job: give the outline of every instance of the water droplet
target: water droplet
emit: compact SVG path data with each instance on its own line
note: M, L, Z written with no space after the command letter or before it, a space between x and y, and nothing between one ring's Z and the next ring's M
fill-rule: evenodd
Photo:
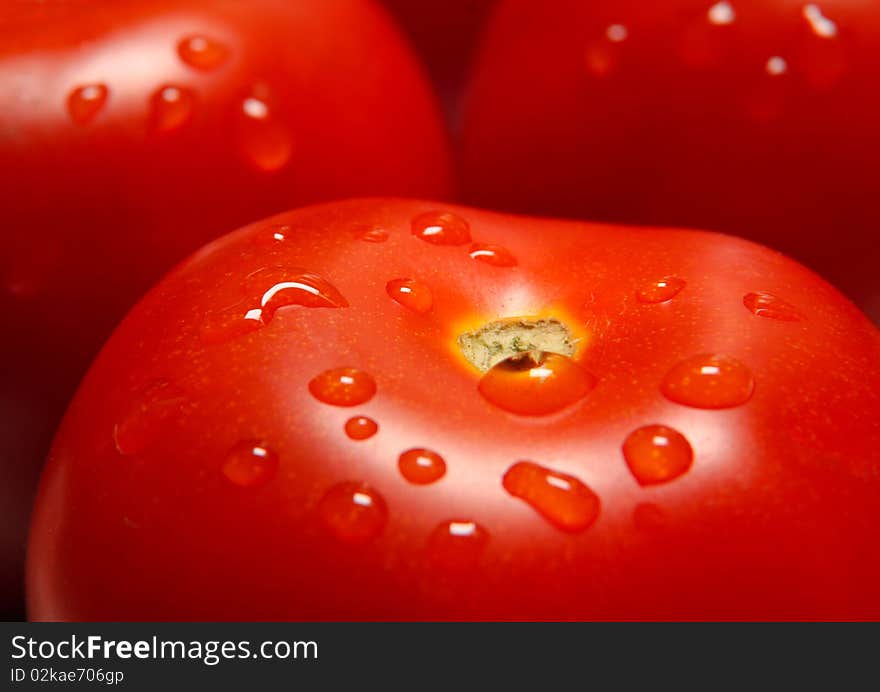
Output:
M483 244L477 243L472 245L469 251L470 257L481 262L494 266L501 267L511 267L517 264L515 257L505 248L497 245Z
M223 475L232 483L238 486L248 488L264 485L275 477L279 463L278 455L262 442L253 440L239 442L231 449L222 468Z
M404 307L419 313L425 313L429 311L433 304L432 292L427 285L417 280L408 279L396 279L389 281L386 285L386 291L391 298Z
M180 40L177 46L178 53L182 61L193 68L204 71L211 71L222 65L228 57L229 51L225 45L218 41L202 35L190 35Z
M661 483L677 478L686 472L691 466L693 459L693 451L686 438L676 430L662 425L648 425L633 431L626 439L623 445L623 454L629 467L639 484L646 485Z
M348 543L364 543L380 535L387 521L388 511L384 499L374 490L363 484L355 482L342 482L332 487L318 503L318 512L323 523L338 540Z
M469 569L477 563L489 543L489 533L481 526L473 521L457 519L441 523L432 532L428 540L428 547L431 560L436 566L452 570Z
M715 25L728 25L733 23L737 17L734 9L730 3L723 0L711 6L707 13L709 22Z
M596 378L584 370L571 358L557 353L542 353L530 351L501 361L488 370L481 379L478 386L480 393L491 403L507 411L522 415L543 415L556 412L580 400L596 385Z
M283 267L276 266L263 268L249 275L245 282L245 290L250 295L259 294L259 317L265 324L270 321L277 310L283 307L294 305L311 308L342 308L350 306L348 302L335 286L318 274L299 267Z
M398 465L401 473L405 479L414 484L431 484L444 476L446 471L446 463L440 455L430 450L422 448L416 448L405 451L400 455Z
M254 243L263 247L275 247L287 240L292 235L292 230L290 226L282 224L273 224L266 228L260 229L254 236Z
M191 117L195 99L194 92L187 88L170 85L166 85L158 89L151 97L151 124L154 131L163 133L175 130L185 125Z
M837 26L835 22L824 16L820 7L816 4L810 3L803 7L802 14L807 21L815 35L824 38L833 38L837 36Z
M471 242L469 222L451 212L427 212L416 217L411 222L413 235L427 242L437 245L462 245Z
M621 42L627 39L628 35L628 30L624 25L618 24L612 24L607 27L605 33L608 40L615 43Z
M124 417L115 425L113 433L116 448L122 455L133 455L145 451L163 434L180 411L186 399L182 389L166 380L160 379L149 384L140 392Z
M356 229L354 233L356 239L366 242L373 243L383 243L387 241L389 237L389 232L381 228L373 227L362 227Z
M67 101L67 109L73 121L78 124L83 125L92 121L103 107L107 100L110 91L105 85L100 83L81 86L76 88L69 93Z
M349 419L345 424L344 428L348 437L354 440L363 440L372 437L378 430L378 425L373 419L363 416L357 416Z
M248 162L260 171L273 172L283 168L291 157L293 149L293 140L286 126L281 122L274 118L267 101L251 96L242 101L239 135L242 150Z
M676 277L668 276L646 284L637 291L636 296L640 302L651 304L660 303L667 301L671 299L683 290L686 284L685 280Z
M529 461L520 461L509 468L502 480L503 487L513 496L523 500L557 528L567 532L580 532L592 525L599 515L600 505L599 497L586 485L576 477L555 471Z
M245 306L241 305L231 308L207 314L200 325L199 334L201 341L207 345L213 345L220 344L252 332L264 326L261 309L249 309Z
M737 360L723 355L700 354L687 359L674 366L665 377L661 385L661 391L671 401L696 408L717 409L738 406L749 400L754 390L754 380L748 368Z
M772 56L767 61L765 67L767 73L772 76L778 76L786 73L788 68L786 60L779 56Z
M309 389L313 396L323 403L338 406L356 406L364 403L375 395L377 388L374 379L367 373L351 367L342 367L327 370L312 379L309 383Z
M745 295L743 301L745 307L757 316L784 321L799 321L804 319L803 314L795 307L772 294L765 292L753 292Z

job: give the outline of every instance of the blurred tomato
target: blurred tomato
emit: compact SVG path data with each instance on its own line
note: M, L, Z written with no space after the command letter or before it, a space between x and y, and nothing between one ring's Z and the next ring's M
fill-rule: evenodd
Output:
M469 202L523 212L648 224L709 228L741 235L783 250L821 272L856 300L875 320L880 321L879 242L880 208L875 197L880 145L876 130L880 115L880 91L875 87L880 65L880 5L862 0L826 0L816 3L787 0L674 0L654 3L641 0L560 0L552 3L506 0L498 4L473 73L463 132L463 177Z

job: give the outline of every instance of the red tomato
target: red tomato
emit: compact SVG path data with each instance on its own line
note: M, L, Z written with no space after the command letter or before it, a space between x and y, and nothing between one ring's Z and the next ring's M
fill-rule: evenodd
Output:
M445 139L436 104L407 45L382 10L363 0L237 0L120 2L109 0L84 3L6 3L0 13L0 88L5 96L0 116L0 207L3 211L0 304L5 327L1 359L11 366L0 391L4 427L0 451L0 503L4 508L0 541L0 594L12 594L20 577L28 508L50 435L86 366L119 318L166 269L208 240L252 220L296 205L356 194L391 194L445 197L449 192L449 166Z
M641 229L516 217L418 201L367 200L312 207L257 223L208 245L159 284L125 319L86 376L56 439L37 499L29 555L30 616L44 619L877 618L880 614L880 554L875 550L880 520L880 333L838 291L787 257L740 239L698 231Z
M878 280L880 208L876 202L876 172L880 165L880 139L876 136L880 99L875 77L880 71L880 5L859 0L824 0L817 3L789 0L673 0L665 3L640 0L561 0L551 3L504 0L493 15L474 73L463 129L463 175L468 201L506 210L644 224L709 228L737 234L771 245L810 265L850 295L880 324L880 284Z

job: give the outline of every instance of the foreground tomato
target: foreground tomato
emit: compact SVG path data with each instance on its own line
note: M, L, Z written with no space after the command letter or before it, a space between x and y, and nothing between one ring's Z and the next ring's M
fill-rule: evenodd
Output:
M415 201L354 201L299 210L258 223L209 245L160 283L122 323L83 382L56 439L37 502L29 554L30 615L35 619L761 618L880 617L880 558L876 549L880 513L880 333L836 290L784 256L739 239L686 230L647 230L515 217Z
M21 577L26 519L38 471L53 429L87 364L123 313L166 269L205 242L244 223L296 205L358 194L447 195L449 172L444 136L433 99L407 46L381 10L363 0L305 0L96 2L7 3L0 11L0 86L5 96L0 118L0 207L3 211L0 263L0 313L6 326L0 359L9 366L0 393L4 429L0 446L2 525L0 547L0 615Z
M880 218L873 181L880 162L880 140L874 134L880 115L880 92L874 87L880 64L880 5L859 0L826 0L815 4L790 0L674 0L654 3L641 0L561 0L551 3L505 0L494 14L473 77L463 132L463 177L469 201L513 211L655 225L681 225L726 231L771 245L803 261L844 290L880 324L880 282L877 278Z

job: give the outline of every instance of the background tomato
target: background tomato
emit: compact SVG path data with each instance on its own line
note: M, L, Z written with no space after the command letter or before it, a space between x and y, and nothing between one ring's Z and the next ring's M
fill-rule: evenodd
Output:
M0 309L6 326L0 358L8 366L1 392L0 505L4 507L0 548L0 613L13 608L19 593L27 516L40 462L44 459L51 433L88 361L132 302L171 265L209 239L249 221L294 205L356 194L446 195L451 191L446 141L434 101L410 50L382 10L362 0L152 1L148 2L6 3L1 11L0 84L5 97L0 117L0 207L3 211L0 268Z
M880 142L873 132L880 117L880 93L874 86L880 65L880 8L862 0L825 0L816 4L790 0L677 0L657 4L635 0L563 0L549 4L518 0L499 2L474 69L463 128L462 169L467 201L506 210L656 225L681 225L732 232L781 249L811 266L847 292L876 321L880 321L880 284L877 280L879 209L875 199L874 173L880 165Z
M780 254L740 239L698 231L642 229L516 217L426 202L366 200L311 207L257 223L207 246L162 281L124 320L87 375L56 438L38 498L29 553L30 615L37 619L758 618L876 618L880 615L878 535L880 521L880 333L832 286ZM485 324L526 315L556 344L542 361L506 361L482 375L462 354L495 354L495 340L517 351L538 344L518 319L458 341Z

